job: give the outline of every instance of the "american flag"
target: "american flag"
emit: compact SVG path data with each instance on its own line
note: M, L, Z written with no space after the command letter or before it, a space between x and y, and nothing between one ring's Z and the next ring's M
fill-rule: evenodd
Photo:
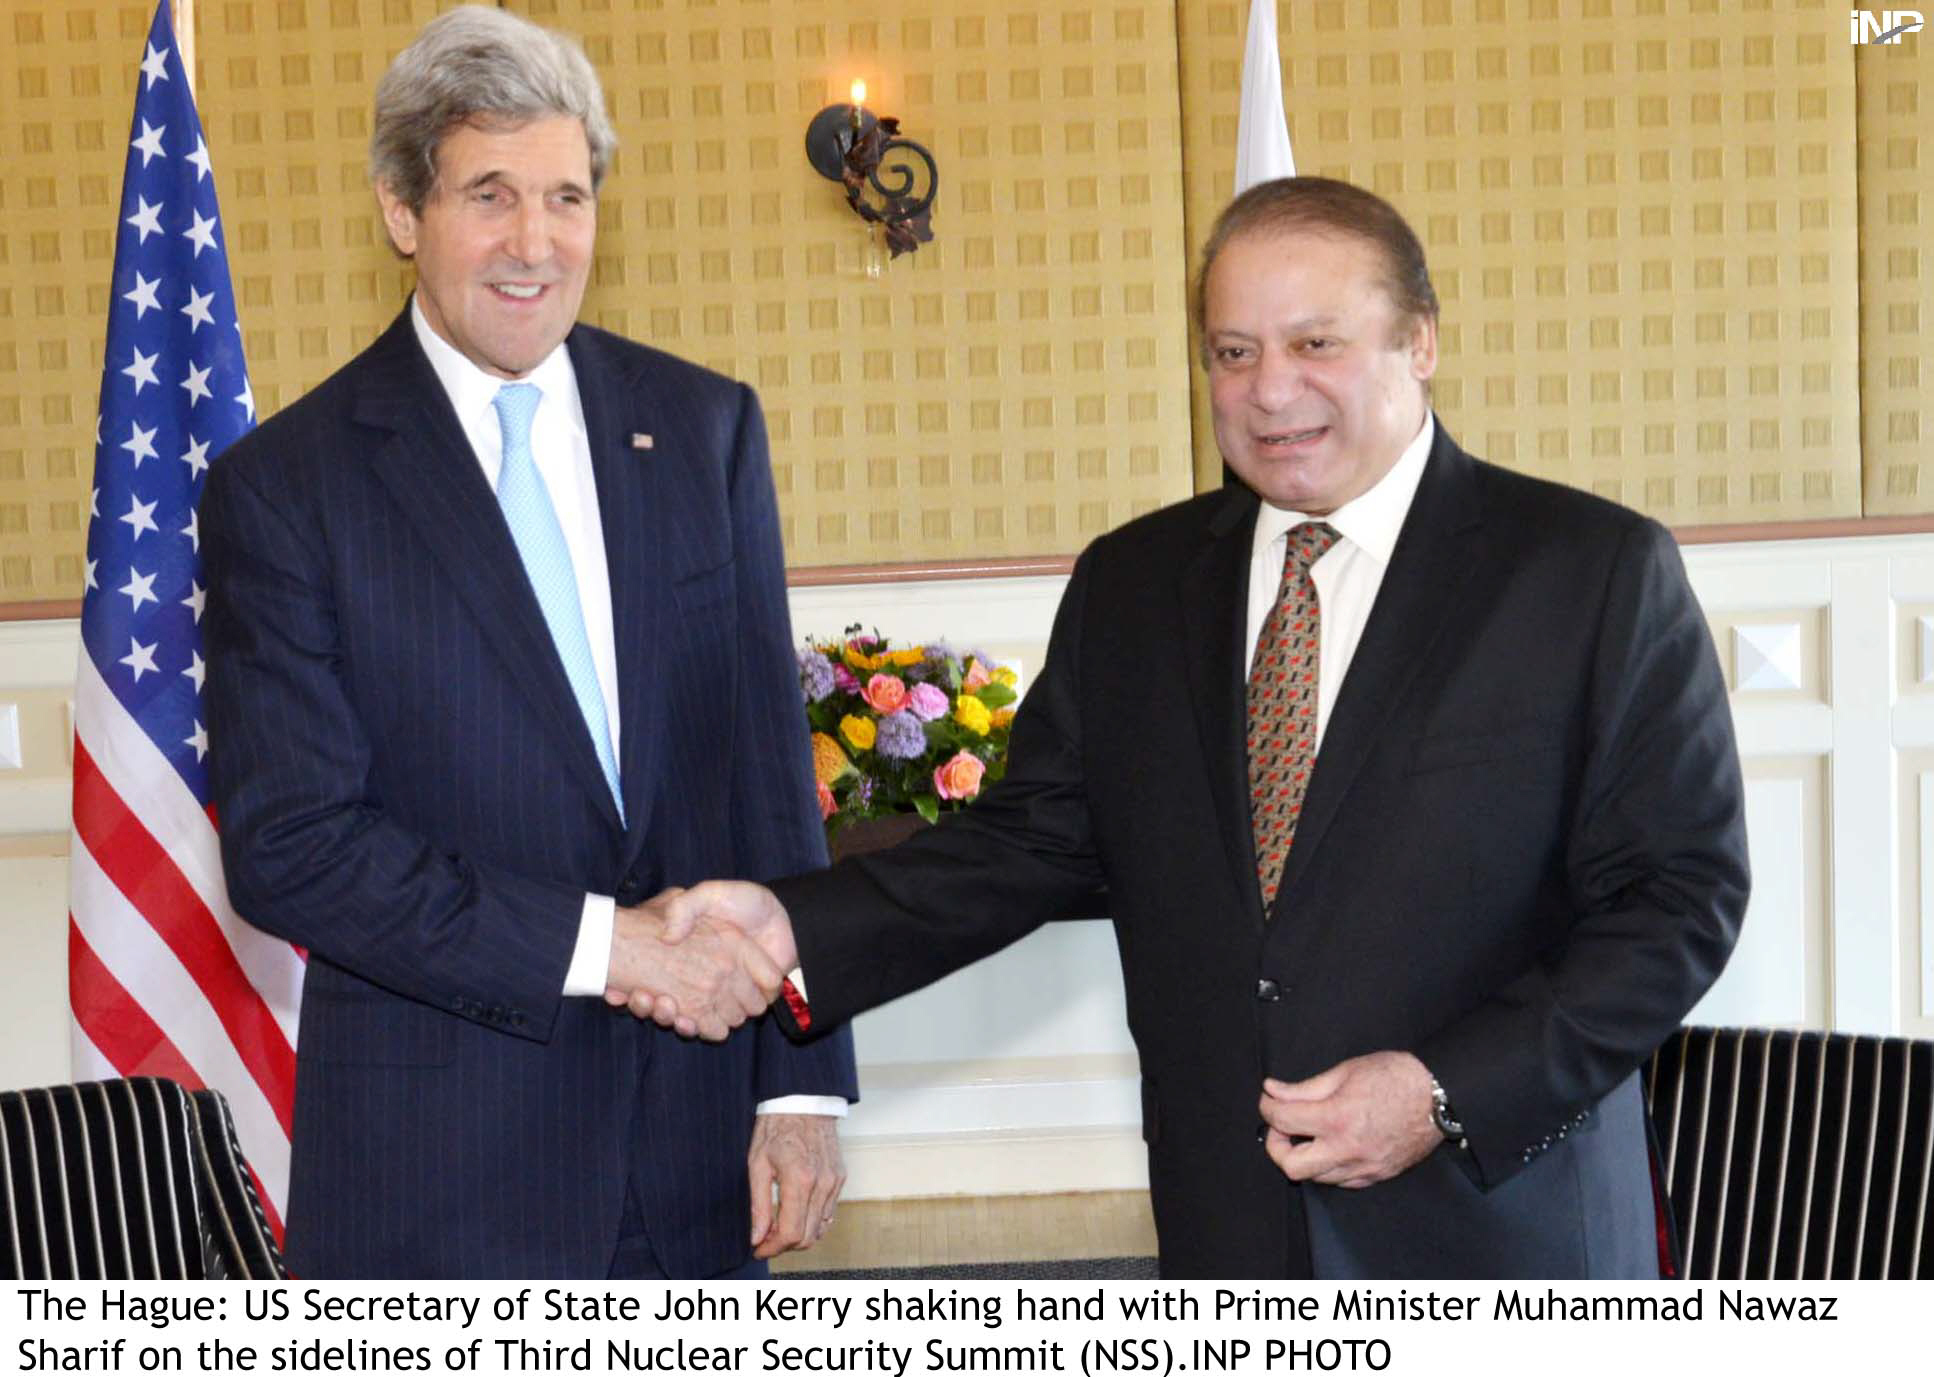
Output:
M147 1074L224 1092L277 1228L285 1207L302 960L296 949L239 921L228 905L207 778L200 620L203 608L196 509L208 464L255 421L207 147L170 26L167 0L160 0L140 65L118 229L99 408L75 706L74 805L68 948L75 1079Z

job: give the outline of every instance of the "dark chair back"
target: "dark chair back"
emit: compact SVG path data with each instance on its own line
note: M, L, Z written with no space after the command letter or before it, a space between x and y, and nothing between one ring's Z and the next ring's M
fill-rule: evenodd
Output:
M126 1279L283 1278L287 1275L221 1096L212 1089L190 1093L172 1081L145 1077L0 1093L0 1276L9 1279Z
M1785 1280L1934 1277L1934 1225L1930 1225L1930 1181L1934 1174L1934 1042L1789 1030L1686 1028L1657 1052L1645 1072L1647 1098L1660 1147L1664 1185L1676 1220L1684 1276L1690 1279Z

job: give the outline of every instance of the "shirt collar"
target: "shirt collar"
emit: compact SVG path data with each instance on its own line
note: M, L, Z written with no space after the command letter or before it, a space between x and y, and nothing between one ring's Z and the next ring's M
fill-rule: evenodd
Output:
M1260 504L1256 540L1259 549L1283 538L1291 528L1312 520L1324 520L1342 537L1387 566L1421 479L1434 437L1434 418L1428 411L1420 431L1391 468L1372 488L1321 518L1264 503Z
M491 412L496 394L509 381L489 375L433 330L424 314L419 301L413 293L410 311L416 337L457 413L466 426ZM539 365L518 381L535 385L546 397L563 403L562 411L580 435L586 432L573 369L566 346L561 342Z

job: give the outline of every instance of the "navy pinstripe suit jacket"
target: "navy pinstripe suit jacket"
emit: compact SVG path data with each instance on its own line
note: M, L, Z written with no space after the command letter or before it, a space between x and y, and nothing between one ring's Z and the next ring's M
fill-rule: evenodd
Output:
M202 506L211 753L230 899L248 920L307 947L288 1240L298 1275L602 1276L614 1245L627 1179L637 1183L659 1259L671 1275L709 1275L746 1259L749 1227L745 1158L756 1100L794 1093L857 1095L848 1035L794 1046L765 1018L720 1045L688 1043L590 999L560 997L587 890L631 902L714 874L766 879L825 863L790 638L777 516L761 415L749 388L584 325L567 338L585 410L611 577L620 698L624 827L505 521L405 314L361 356L228 450L212 467Z

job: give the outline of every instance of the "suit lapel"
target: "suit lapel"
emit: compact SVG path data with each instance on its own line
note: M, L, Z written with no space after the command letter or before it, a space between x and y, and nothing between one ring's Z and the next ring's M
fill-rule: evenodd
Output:
M663 668L654 651L662 642L660 622L666 592L662 534L655 528L664 515L656 451L633 448L632 436L652 431L653 394L648 370L631 365L598 334L579 328L567 340L579 385L596 485L612 595L620 729L620 779L624 793L628 860L642 839L652 801L649 782L655 778L660 735L656 718L661 700L656 688Z
M1208 768L1219 828L1239 892L1247 896L1252 923L1260 928L1263 916L1256 872L1246 769L1245 637L1249 555L1258 503L1252 492L1231 484L1226 501L1215 508L1206 526L1203 546L1183 568L1179 584L1184 633L1184 657L1204 762Z
M1439 421L1429 460L1328 724L1276 900L1292 911L1296 901L1292 893L1337 815L1368 754L1386 731L1391 715L1429 655L1481 556L1481 542L1473 535L1482 518L1474 462L1450 438Z
M491 645L511 668L539 720L563 743L566 759L583 784L601 800L615 832L619 821L590 734L500 509L443 388L415 340L407 308L365 357L353 405L356 422L389 434L374 456L374 470L452 581Z

